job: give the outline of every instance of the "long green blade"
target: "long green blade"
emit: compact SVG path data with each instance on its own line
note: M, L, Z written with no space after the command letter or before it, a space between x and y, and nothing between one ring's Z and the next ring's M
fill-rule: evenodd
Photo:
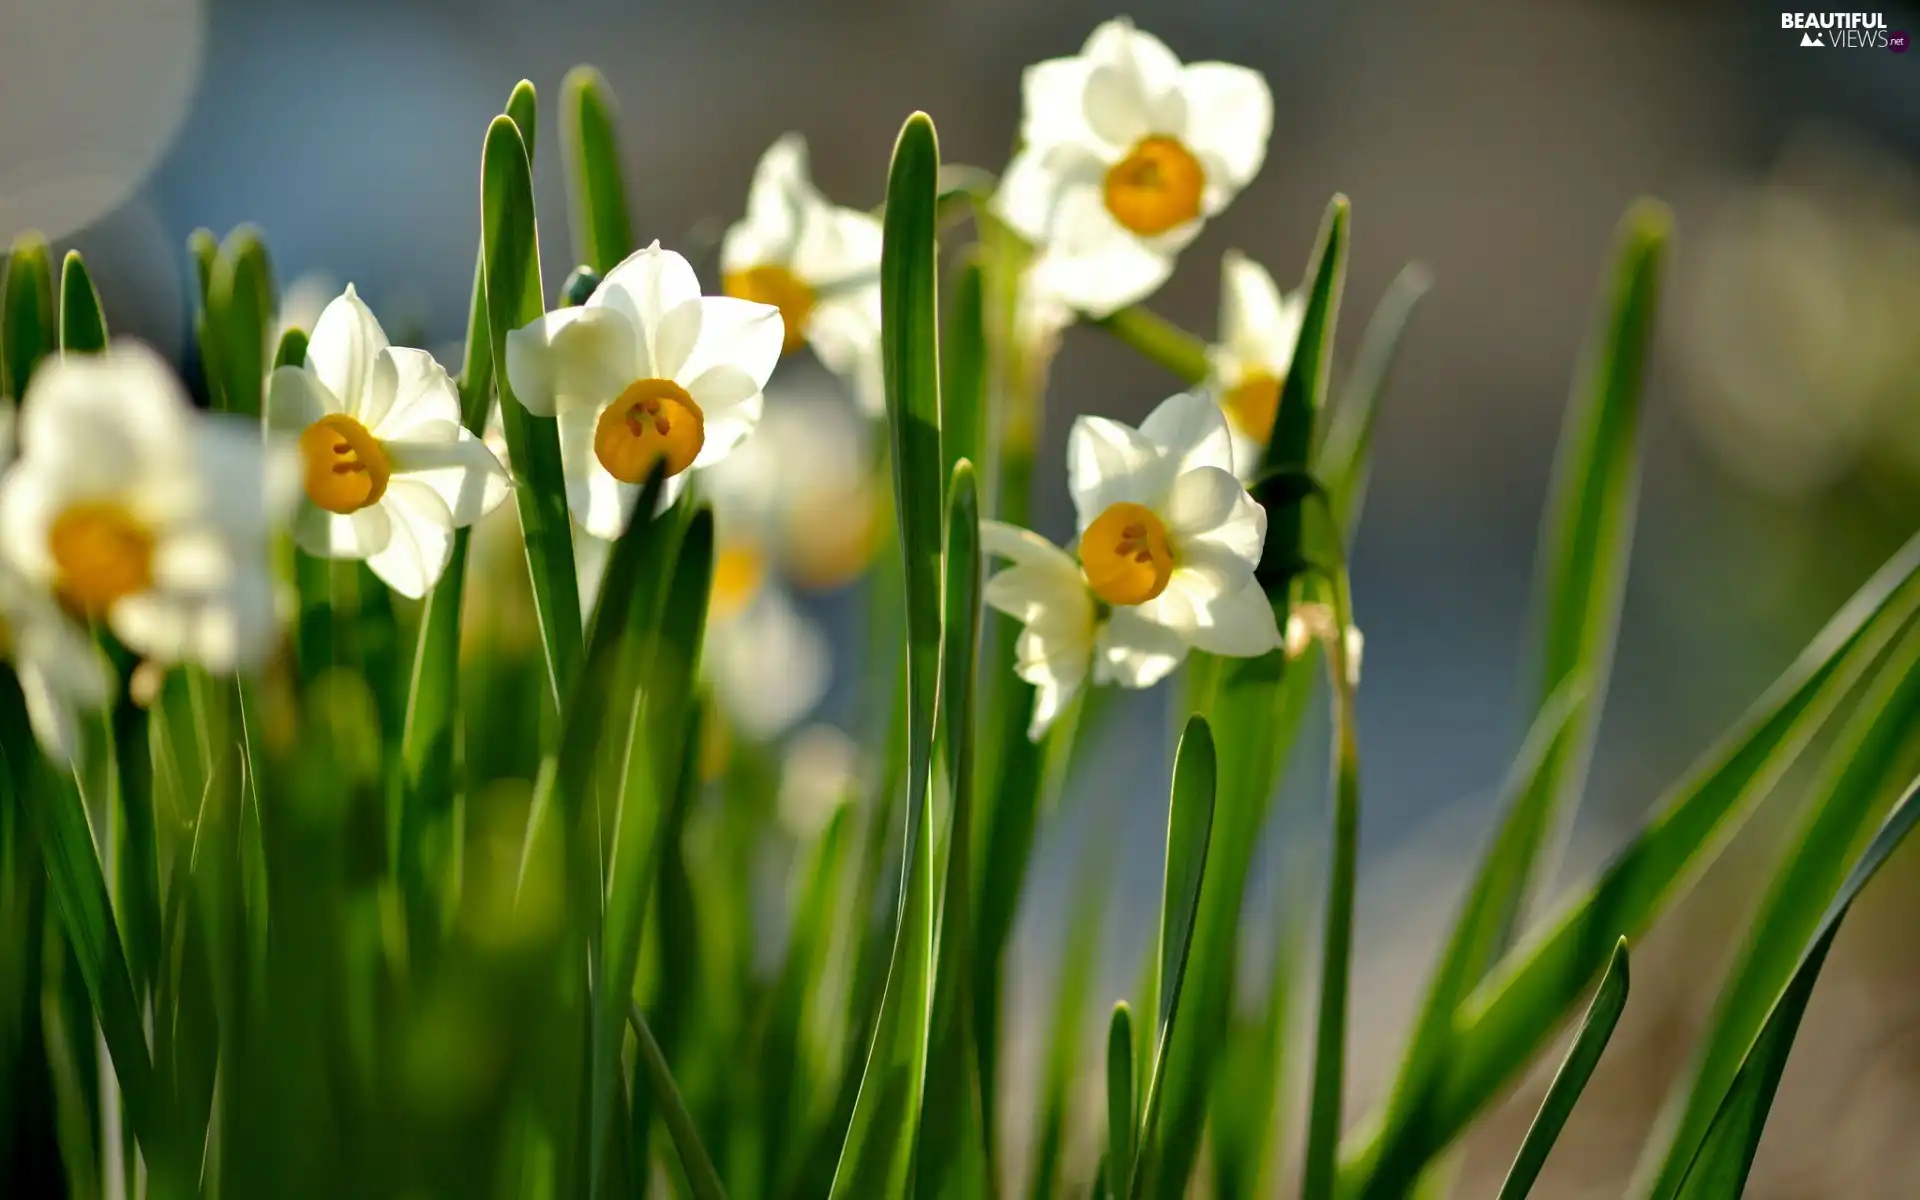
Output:
M62 353L85 353L105 350L108 340L108 332L100 298L79 251L69 250L63 261L60 288L59 344Z
M1721 990L1716 1016L1699 1046L1691 1071L1677 1086L1665 1121L1649 1142L1642 1166L1660 1162L1644 1194L1666 1200L1674 1196L1773 1001L1788 983L1823 911L1839 889L1848 867L1904 784L1914 733L1920 726L1920 631L1910 630L1879 670L1829 756L1824 778L1812 788L1801 828L1788 840L1788 853L1750 927L1736 963Z
M977 486L972 464L963 459L954 466L948 501L941 709L951 802L947 868L942 895L927 1074L937 1085L928 1089L922 1116L915 1191L921 1196L981 1197L988 1194L987 1162L969 989L973 939L971 910L974 773L974 692L983 582L979 538L980 519Z
M24 396L29 380L40 362L58 347L58 331L48 247L45 240L34 234L24 234L15 240L5 263L4 284L0 284L0 391L17 401Z
M697 1128L670 1070L666 1057L636 1003L628 1009L637 1044L636 1063L654 1102L660 1108L671 1139L678 1154L694 1200L725 1200L725 1193L714 1165L698 1134Z
M1328 491L1330 502L1341 531L1350 539L1362 512L1370 474L1372 445L1382 399L1398 358L1400 346L1414 312L1432 284L1426 268L1411 263L1394 278L1365 329L1354 367L1332 412L1315 470Z
M1106 1157L1108 1166L1110 1190L1116 1193L1128 1185L1121 1177L1133 1160L1137 1111L1135 1095L1134 1038L1129 1005L1122 1000L1116 1004L1110 1019L1107 1046L1106 1072L1107 1126L1108 1135Z
M579 66L568 72L562 84L561 107L562 150L572 201L575 259L603 275L634 250L626 188L622 177L615 126L616 110L606 80L591 66Z
M905 570L909 774L899 917L885 989L857 1099L830 1191L833 1199L890 1200L907 1192L918 1125L926 1063L933 918L930 782L941 635L940 574L942 507L935 222L938 146L933 123L918 112L907 120L896 143L887 191L882 266L883 353L897 515Z
M1744 1059L1679 1190L1680 1200L1739 1200L1745 1184L1801 1020L1831 945L1854 900L1920 821L1920 782L1915 782L1888 817L1825 912L1798 965Z
M1145 1082L1137 1144L1124 1191L1116 1184L1115 1195L1140 1196L1156 1156L1163 1087L1191 954L1214 824L1218 773L1213 738L1205 717L1190 716L1176 753L1169 811L1157 962L1158 996L1153 1056Z
M1707 863L1787 768L1910 617L1920 608L1920 537L1911 541L1843 607L1773 687L1665 798L1648 824L1629 842L1592 888L1576 898L1537 936L1514 951L1457 1011L1455 1036L1426 1121L1396 1131L1373 1123L1354 1134L1343 1154L1343 1189L1359 1194L1382 1161L1423 1161L1442 1150L1531 1060L1600 971L1618 938L1639 936Z
M982 269L976 254L961 263L953 279L951 304L946 311L946 329L941 350L943 419L942 436L946 475L950 479L955 465L963 459L973 463L977 473L986 478L991 465L985 451L988 405L989 362L986 341Z
M553 702L561 712L577 677L582 653L580 609L555 418L533 416L514 397L503 372L496 379L501 399L502 421L517 486L515 490ZM544 307L529 155L514 118L496 117L487 131L483 154L482 209L489 330L494 363L503 362L506 334L542 318Z
M255 418L260 415L266 377L272 359L277 293L265 246L258 230L242 225L227 236L214 263L206 298L209 332L214 343L217 380L210 380L223 410Z
M1605 1049L1625 1007L1629 988L1627 941L1620 940L1571 1048L1563 1061L1507 1175L1497 1200L1525 1200Z

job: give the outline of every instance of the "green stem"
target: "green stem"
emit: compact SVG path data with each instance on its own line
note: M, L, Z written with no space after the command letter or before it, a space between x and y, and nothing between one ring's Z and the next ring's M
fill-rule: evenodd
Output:
M1191 387L1204 382L1212 372L1206 342L1140 306L1134 305L1092 322L1155 363L1163 367Z

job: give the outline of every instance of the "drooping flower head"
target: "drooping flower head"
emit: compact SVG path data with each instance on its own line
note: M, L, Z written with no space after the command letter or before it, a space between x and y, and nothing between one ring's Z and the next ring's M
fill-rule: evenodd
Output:
M722 244L723 288L728 295L777 306L785 324L783 352L790 353L809 343L827 368L849 380L866 413L875 417L885 411L880 351L880 292L881 222L870 213L830 204L810 181L806 143L799 134L787 134L775 142L761 158L752 181L745 217L728 230Z
M1223 260L1218 342L1209 350L1215 387L1232 436L1234 464L1243 481L1257 473L1276 420L1281 390L1289 373L1305 310L1305 295L1283 295L1266 268L1236 251L1228 251Z
M1069 431L1069 482L1080 529L1079 555L1087 585L1096 597L1112 606L1132 606L1140 617L1173 631L1194 648L1225 656L1259 655L1280 646L1280 635L1270 604L1254 576L1265 538L1266 514L1234 475L1231 437L1220 409L1205 395L1189 392L1166 400L1136 429L1106 418L1082 416Z
M618 536L655 463L666 464L669 499L679 493L689 469L708 466L729 454L758 424L763 404L762 390L780 355L784 334L778 307L731 297L704 297L688 261L655 243L614 266L583 306L557 310L507 337L505 368L514 397L533 414L556 417L570 510L587 533L607 540Z
M319 557L365 560L372 571L398 593L419 599L437 582L451 558L453 529L468 526L501 504L508 491L508 474L484 443L462 425L458 393L446 372L426 351L391 346L376 318L351 287L326 305L314 327L304 365L279 367L271 378L265 412L268 433L298 442L303 492L293 529L300 548Z
M0 557L31 586L55 596L64 609L82 619L103 621L130 650L160 662L193 661L220 672L259 662L275 647L279 627L268 559L270 528L291 501L288 475L266 454L257 429L196 412L164 363L146 348L119 343L103 354L49 361L35 375L21 404L21 458L0 483Z
M1165 44L1121 19L1097 27L1078 55L1029 66L1023 81L1022 148L1009 166L994 202L999 215L1039 250L1033 269L1037 285L1082 312L1098 318L1144 298L1170 275L1175 255L1259 172L1273 121L1271 95L1262 76L1247 68L1215 62L1182 65Z

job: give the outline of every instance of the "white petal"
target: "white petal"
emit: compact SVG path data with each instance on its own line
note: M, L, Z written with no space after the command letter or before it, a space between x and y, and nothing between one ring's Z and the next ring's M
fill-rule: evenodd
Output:
M414 600L422 597L434 586L445 569L451 555L453 518L439 492L421 482L394 478L377 506L387 511L394 531L385 548L368 558L368 567L395 591Z
M843 289L855 282L869 282L877 293L882 236L881 220L868 212L822 203L805 213L803 227L792 257L792 269L797 277L814 288Z
M1149 296L1170 276L1174 265L1169 253L1140 239L1119 225L1105 206L1099 187L1091 183L1062 187L1051 227L1051 233L1030 269L1030 280L1039 291L1093 317L1100 318Z
M1077 516L1077 529L1083 532L1110 505L1121 502L1142 503L1154 508L1170 482L1159 449L1141 432L1105 417L1080 416L1070 429L1067 446L1069 485Z
M177 519L210 525L236 554L265 555L271 530L290 514L299 497L298 453L277 439L275 446L264 445L257 426L241 417L222 414L201 417L192 427L191 458L185 472L191 479L190 507L180 512Z
M830 648L822 632L802 615L778 589L763 589L740 614L710 630L703 668L726 712L745 734L759 740L774 738L808 714L826 693L831 663Z
M106 354L49 359L36 371L22 401L18 432L23 463L44 471L64 496L123 492L154 463L168 473L190 449L196 416L186 395L163 360L138 343L117 343Z
M703 297L675 312L664 325L656 344L657 366L664 376L685 384L717 366L732 366L752 377L757 389L764 386L778 362L784 338L784 327L779 308L731 297ZM684 336L683 324L690 327L692 338L683 351L679 345L668 346L667 338ZM681 315L691 311L691 319Z
M1058 172L1050 169L1044 150L1028 147L1016 154L1002 175L991 204L993 212L1017 234L1028 242L1039 243L1046 239L1058 201L1058 194L1064 181Z
M376 504L349 514L334 514L309 503L303 503L295 517L293 528L295 544L307 553L322 558L355 560L368 558L386 548L392 538L392 522L384 506Z
M1186 102L1185 140L1190 148L1223 166L1225 178L1218 181L1234 192L1246 186L1258 172L1264 160L1272 126L1273 113L1271 92L1261 74L1248 68L1219 62L1189 64L1181 72L1178 86Z
M339 401L343 412L366 421L362 417L381 351L389 347L388 339L376 318L349 284L344 293L327 304L314 326L308 344L306 365Z
M610 270L585 305L588 309L605 307L625 315L634 329L651 339L659 323L669 311L701 295L698 280L688 261L679 254L664 250L656 242L634 253Z
M653 376L646 343L629 318L611 308L575 307L548 312L540 320L506 335L506 377L515 399L532 414L550 417L561 402L607 404L634 380Z
M1030 626L1016 639L1016 675L1036 688L1033 714L1028 731L1031 740L1038 741L1084 684L1089 670L1092 648L1091 629L1074 630L1066 627Z
M309 370L295 366L283 366L275 369L269 379L263 417L266 429L271 433L297 436L325 415L339 411L338 402Z
M569 508L575 519L589 535L613 541L622 533L641 490L639 486L624 484L607 472L594 453L593 441L599 413L585 406L569 406L559 410L557 428Z
M790 261L800 237L803 212L817 197L808 178L807 151L803 136L790 132L773 142L757 164L748 196L746 217L728 230L722 245L722 269L732 271L759 265L781 265Z
M1064 627L1083 626L1090 630L1094 619L1093 600L1085 584L1077 575L1067 576L1045 566L1016 565L996 573L986 583L982 598L988 606L1026 625L1046 624Z
M725 458L753 432L763 412L764 398L760 385L743 369L731 365L720 365L710 369L688 384L686 389L703 411L704 441L693 466L706 467Z
M1044 61L1027 67L1022 76L1023 111L1021 141L1028 149L1061 143L1084 144L1095 140L1096 136L1086 120L1086 104L1088 80L1096 64L1083 57L1077 56Z
M1225 418L1217 402L1205 392L1195 391L1176 395L1160 403L1142 423L1141 433L1169 459L1174 476L1207 467L1219 468L1231 475L1233 465L1232 442Z
M1283 295L1267 269L1239 252L1230 250L1223 256L1220 339L1241 372L1256 370L1281 380L1288 372L1304 313L1304 296L1297 299Z
M1234 574L1182 565L1175 569L1163 594L1134 610L1141 618L1163 625L1184 637L1194 648L1210 653L1235 657L1253 657L1282 646L1282 638L1268 599L1250 572Z
M1250 482L1260 474L1265 452L1265 442L1242 432L1229 416L1229 428L1231 437L1235 476L1245 484Z
M405 480L426 486L438 494L448 509L455 527L466 527L502 504L512 486L508 473L484 442L459 424L444 424L418 426L412 431L414 440L396 440L385 443L395 480Z
M384 441L406 439L420 426L432 424L457 424L461 418L459 393L450 376L432 355L417 349L394 347L385 351L393 367L391 374L376 371L376 379L391 378L395 389L387 403L380 406L381 416L367 425L370 432Z
M1175 631L1144 619L1130 608L1115 609L1101 629L1096 642L1095 681L1136 689L1151 687L1172 672L1184 659L1188 650L1187 642Z
M1036 532L990 519L981 521L980 539L983 554L1007 558L1021 565L1041 567L1074 579L1080 578L1080 567L1072 556Z
M153 567L153 584L163 590L205 593L212 592L228 585L235 575L235 564L229 548L212 528L204 528L168 538L155 547Z
M1267 526L1266 512L1231 473L1215 468L1204 468L1179 475L1171 489L1165 514L1178 555L1212 562L1214 554L1227 554L1248 572L1259 564ZM1205 546L1209 553L1203 557L1197 548Z
M824 366L851 384L858 403L869 416L878 416L885 411L884 377L880 336L880 294L877 285L822 302L814 309L809 324L809 341Z
M55 573L47 542L51 523L66 500L53 473L16 466L0 478L0 554L12 570L37 584L46 584Z
M1090 123L1100 130L1104 121L1115 122L1105 136L1123 146L1148 133L1181 134L1185 123L1185 100L1181 92L1182 75L1179 60L1159 38L1139 30L1124 18L1106 22L1092 32L1081 54L1094 65L1086 101ZM1096 115L1096 104L1107 106L1104 115Z

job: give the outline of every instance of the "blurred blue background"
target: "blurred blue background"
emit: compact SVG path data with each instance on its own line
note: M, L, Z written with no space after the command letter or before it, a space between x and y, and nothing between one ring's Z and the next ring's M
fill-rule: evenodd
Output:
M1588 869L1913 526L1920 485L1920 55L1801 48L1771 9L1726 2L1155 3L1129 13L1186 59L1225 58L1263 70L1275 93L1276 125L1263 174L1199 240L1153 308L1203 335L1214 327L1219 254L1231 245L1296 280L1329 194L1352 196L1355 232L1342 350L1402 263L1427 263L1437 284L1414 324L1387 403L1355 573L1358 618L1367 638L1361 708L1366 810L1356 1064L1364 1093L1393 1062L1398 1027L1522 729L1514 700L1526 661L1526 595L1556 436L1616 218L1636 195L1670 201L1680 231L1648 397L1645 482L1614 685L1566 879ZM699 255L739 211L756 157L781 132L806 133L820 186L843 204L877 204L894 131L914 107L935 116L946 159L998 168L1017 129L1021 67L1072 50L1111 9L1090 3L649 1L292 3L279 0L0 0L0 238L34 228L86 252L116 329L182 353L187 320L184 239L194 227L262 226L283 280L329 290L352 280L393 330L435 349L461 337L478 231L478 158L484 125L523 75L550 101L570 65L596 64L617 95L636 234ZM1042 850L1015 968L1047 979L1086 827L1125 829L1123 876L1156 878L1161 795L1136 781L1165 778L1172 689L1125 700ZM1076 411L1138 419L1173 383L1094 331L1069 335L1053 379L1039 508L1043 533L1066 533L1063 430ZM1670 1024L1640 1022L1651 1078L1619 1069L1617 1126L1583 1110L1595 1181L1613 1178L1645 1119L1704 994L1674 952ZM1711 897L1748 895L1764 857L1765 821L1716 874L1674 944L1726 937L1740 910ZM1809 1034L1885 1046L1920 1027L1920 1010L1895 996L1864 1018L1832 998L1825 988ZM572 265L550 105L536 170L548 287ZM1158 898L1154 887L1116 886L1109 983L1129 984ZM1309 760L1290 786L1289 825L1268 856L1314 860L1319 773ZM1828 1168L1783 1159L1769 1168L1788 1195L1842 1194ZM1914 1195L1917 1176L1882 1172L1847 1195ZM1892 1126L1869 1150L1915 1158ZM1920 14L1888 10L1892 28L1920 28ZM1325 741L1316 725L1301 743L1311 761Z

